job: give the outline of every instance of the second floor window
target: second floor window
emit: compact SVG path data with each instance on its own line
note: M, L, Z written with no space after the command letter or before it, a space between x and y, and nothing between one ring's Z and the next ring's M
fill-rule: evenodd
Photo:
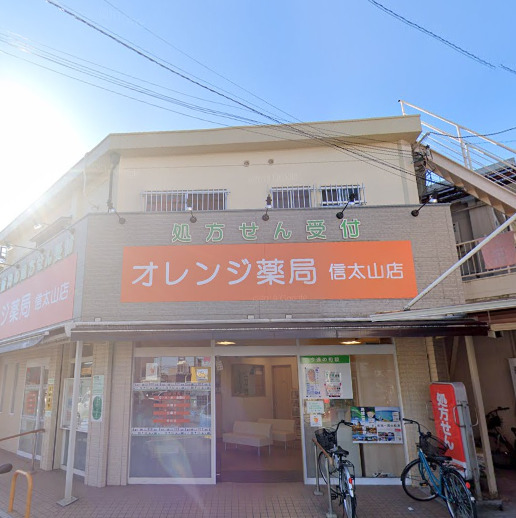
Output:
M187 207L191 207L194 211L221 211L227 209L227 196L229 191L222 189L208 189L204 190L181 190L159 191L146 191L142 193L144 212L177 212L186 211Z
M287 208L291 209L296 208L307 208L312 207L312 193L314 188L310 186L295 186L293 187L277 187L271 188L272 204L273 208Z
M346 202L353 200L355 204L361 204L365 203L364 189L364 185L328 185L320 187L321 197L321 206L332 206L339 207L346 204Z

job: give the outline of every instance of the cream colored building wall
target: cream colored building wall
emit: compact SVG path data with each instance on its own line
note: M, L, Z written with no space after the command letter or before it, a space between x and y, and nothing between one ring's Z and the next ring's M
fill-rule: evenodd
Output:
M430 369L427 352L427 338L397 338L395 342L403 417L416 420L430 429L434 428L427 418L428 414L427 403L430 399L429 387L431 381ZM404 426L406 444L410 460L417 456L415 444L417 440L417 427L413 425Z
M413 171L409 143L395 143L386 143L372 147L356 146L347 151L340 151L330 147L213 153L206 154L121 158L118 174L118 187L116 204L118 212L128 212L141 211L143 206L141 194L145 191L187 189L229 189L228 209L260 208L264 206L266 197L272 187L337 185L350 184L364 185L366 202L370 205L418 204L418 195L414 176L403 173L399 169Z

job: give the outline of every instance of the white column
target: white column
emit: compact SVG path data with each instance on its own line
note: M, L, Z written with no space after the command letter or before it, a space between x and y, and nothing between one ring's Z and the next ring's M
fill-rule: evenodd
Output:
M487 477L488 489L490 498L496 498L498 494L489 440L487 425L485 418L485 411L481 389L475 352L473 340L471 336L465 336L466 349L472 385L478 416L479 426L482 444Z
M83 341L76 341L76 351L74 371L74 376L71 411L71 419L69 433L69 437L65 484L65 494L63 499L57 502L62 506L67 506L78 499L72 496L72 491L74 464L76 438L77 424L77 413L80 385L80 380L82 357Z

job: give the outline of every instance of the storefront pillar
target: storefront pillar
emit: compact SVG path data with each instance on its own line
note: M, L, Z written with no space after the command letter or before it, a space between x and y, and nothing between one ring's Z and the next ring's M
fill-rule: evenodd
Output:
M396 353L398 368L403 417L415 419L426 426L431 427L428 417L428 402L430 398L429 387L431 382L427 351L427 344L425 338L397 338L396 343ZM405 435L409 459L415 458L417 454L415 445L417 441L417 430L413 427L405 427Z
M108 442L110 415L111 378L113 355L113 345L107 342L94 343L91 404L88 433L88 442L85 481L86 486L102 487L106 486L107 470Z
M81 376L81 366L83 345L83 341L76 341L76 353L74 371L74 377L72 397L72 409L70 420L70 436L68 446L65 486L65 494L63 499L57 502L62 506L66 506L77 500L77 498L72 496L73 474L74 469L76 436L78 420L77 417L77 411L72 410L78 408L79 392Z
M479 426L484 458L486 469L489 497L491 499L497 498L498 493L492 458L487 426L485 418L485 411L480 383L473 338L470 336L466 336L465 339L468 362L473 390L478 416Z
M132 342L117 342L112 345L113 349L111 377L111 395L109 407L109 421L103 425L109 424L108 435L108 445L106 456L107 461L106 472L107 476L106 481L107 485L122 486L128 483L127 477L128 469L131 407L133 346Z

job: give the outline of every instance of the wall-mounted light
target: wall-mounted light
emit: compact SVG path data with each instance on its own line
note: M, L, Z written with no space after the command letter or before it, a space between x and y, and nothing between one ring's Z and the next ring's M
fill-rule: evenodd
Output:
M268 210L272 208L272 199L270 194L268 194L266 200L266 210L265 212L262 216L262 220L267 221L269 220Z
M109 207L108 211L110 214L114 214L116 215L118 219L118 224L119 222L121 226L122 225L126 222L126 219L118 214L118 213L115 208L116 207L110 206L112 207Z
M355 339L350 339L342 341L341 340L340 344L345 345L355 345L362 344L362 341Z
M223 340L221 341L217 341L216 344L219 345L235 345L235 341Z
M349 205L354 205L355 203L355 195L354 193L350 193L348 199L342 209L336 215L337 219L343 219L343 214L346 209L348 206Z
M190 212L190 218L189 218L191 223L196 223L197 221L197 219L193 213L193 207L188 198L186 200L186 211L189 212Z
M417 209L415 209L411 211L411 215L414 217L418 217L419 215L420 210L427 204L430 203L437 203L438 200L432 196L431 196Z

